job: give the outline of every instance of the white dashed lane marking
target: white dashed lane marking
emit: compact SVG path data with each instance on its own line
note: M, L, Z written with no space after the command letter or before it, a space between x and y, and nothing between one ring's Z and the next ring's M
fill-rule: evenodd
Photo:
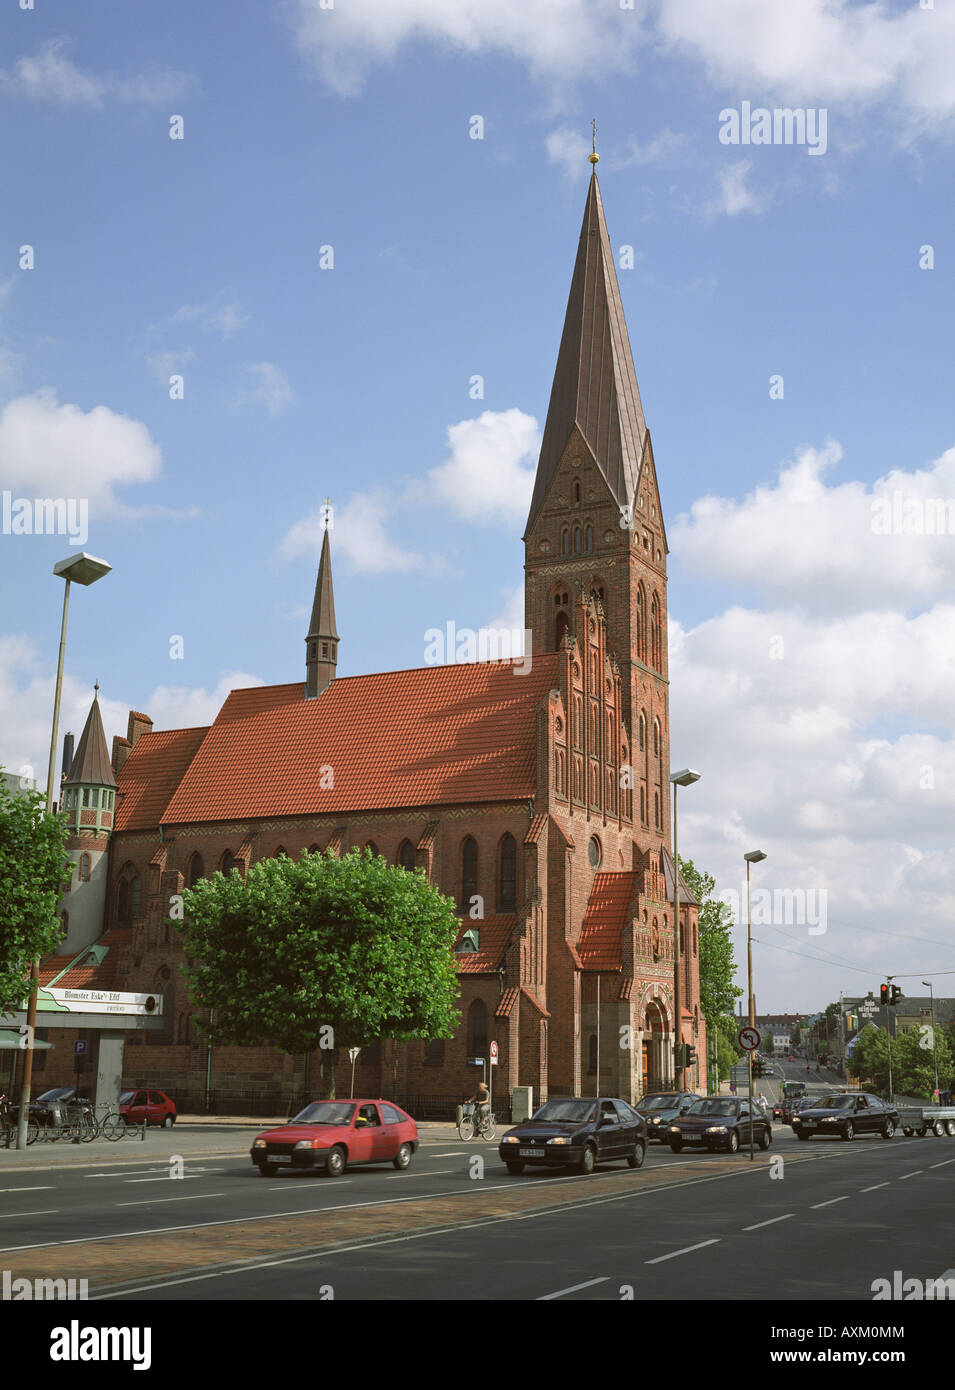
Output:
M690 1246L650 1260L645 1261L646 1264L653 1264L665 1261L706 1247L719 1242L717 1238L712 1239Z
M539 1296L536 1301L550 1301L575 1292L609 1281L609 1276L602 1276L590 1280L580 1284L563 1289L547 1295Z
M837 1203L843 1201L848 1200L848 1196L840 1196L824 1202L812 1205L811 1209L820 1209Z
M795 1216L795 1213L788 1213L743 1228L744 1231L752 1231Z

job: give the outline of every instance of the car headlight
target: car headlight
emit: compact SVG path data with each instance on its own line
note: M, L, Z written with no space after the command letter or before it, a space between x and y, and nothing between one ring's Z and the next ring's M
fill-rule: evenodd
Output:
M655 1125L658 1125L662 1123L661 1117L653 1117L650 1122Z
M570 1140L564 1136L555 1136L547 1141L547 1145L566 1145L570 1143Z
M727 1128L724 1126L711 1126L706 1129L706 1133L711 1134L723 1134L727 1133Z
M297 1142L294 1146L296 1150L313 1149L321 1148L321 1142L318 1138L311 1140L302 1140Z
M821 1121L823 1123L835 1123L837 1118L833 1117L823 1117Z
M253 1148L258 1149L267 1148L266 1140L260 1138L254 1141Z
M501 1144L515 1144L519 1143L518 1137L513 1135L504 1135L501 1140Z

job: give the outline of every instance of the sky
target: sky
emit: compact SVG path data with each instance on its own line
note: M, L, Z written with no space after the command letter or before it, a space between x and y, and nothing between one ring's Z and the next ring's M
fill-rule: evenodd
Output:
M590 172L591 121L596 118L600 183L668 525L672 763L703 774L680 798L680 850L739 900L745 851L766 851L753 874L757 1010L812 1010L897 974L907 994L955 994L955 804L955 422L953 418L955 0L855 3L845 0L469 0L167 0L162 6L10 0L0 15L0 502L0 765L45 779L62 590L51 566L81 548L110 561L112 574L72 594L61 729L79 735L97 679L108 737L124 732L130 707L168 728L210 723L230 688L300 679L326 499L331 505L340 675L423 665L431 628L522 627L523 532ZM18 498L73 500L70 534L24 534Z

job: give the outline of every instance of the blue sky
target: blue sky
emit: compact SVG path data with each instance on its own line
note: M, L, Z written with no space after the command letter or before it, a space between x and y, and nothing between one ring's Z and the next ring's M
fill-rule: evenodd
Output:
M79 728L94 678L100 681L109 734L125 731L125 710L146 709L161 727L209 721L230 685L300 679L325 495L337 509L332 539L342 674L421 665L427 628L519 620L523 526L585 199L591 118L597 116L602 190L613 247L632 246L636 264L618 274L669 527L673 761L705 772L680 823L693 855L731 888L745 848L768 849L774 886L827 888L832 917L893 930L917 908L920 935L950 940L955 883L952 713L954 535L871 535L872 501L954 497L952 269L955 6L759 0L635 0L635 7L558 0L353 0L146 6L40 0L33 12L6 6L0 19L0 110L4 123L0 277L0 487L17 496L87 496L90 550L113 563L114 574L73 602L63 727ZM0 535L0 762L44 765L61 594L49 570L71 547L61 537ZM825 154L796 145L722 145L719 112L744 103L827 111ZM766 949L775 967L766 1007L806 1007L879 981ZM903 967L890 938L839 933L834 921L822 937L783 923L796 949L883 971ZM943 947L914 969L955 966ZM35 269L18 268L20 246L34 246ZM184 377L184 399L169 400L173 372ZM171 116L183 116L184 139L168 139ZM769 399L772 375L783 375L784 399ZM183 636L185 660L168 656L174 635ZM468 395L472 376L484 377L483 400Z

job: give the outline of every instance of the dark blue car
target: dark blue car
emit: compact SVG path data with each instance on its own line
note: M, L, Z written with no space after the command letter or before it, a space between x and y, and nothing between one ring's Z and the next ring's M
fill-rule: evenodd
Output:
M584 1174L592 1173L598 1162L625 1161L633 1168L642 1167L646 1155L647 1129L644 1119L624 1101L614 1098L562 1098L548 1101L529 1119L507 1131L500 1140L499 1153L510 1174L520 1174L526 1166L571 1167Z

